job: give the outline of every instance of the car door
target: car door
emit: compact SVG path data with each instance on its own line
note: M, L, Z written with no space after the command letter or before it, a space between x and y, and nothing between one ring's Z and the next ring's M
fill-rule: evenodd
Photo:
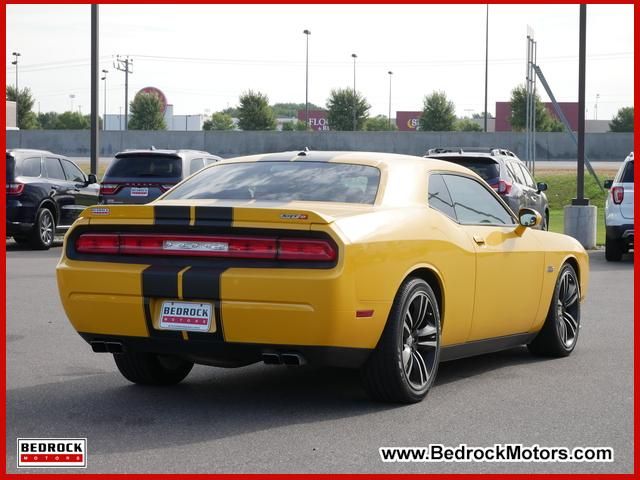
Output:
M70 194L74 199L70 214L74 220L83 210L89 206L97 204L97 200L99 191L97 184L89 184L85 175L73 162L63 158L61 162L67 180L73 184L69 191Z
M50 194L56 204L58 211L57 225L62 226L70 226L74 219L73 212L74 199L72 190L73 188L73 183L67 180L59 158L47 156L44 159L46 174L51 190Z
M517 221L499 199L497 195L475 178L457 174L443 175L452 200L458 221L474 243L476 256L476 283L471 330L468 340L472 341L527 332L532 325L538 309L543 278L544 253L534 231L526 229L521 233L516 232Z
M537 190L537 186L528 170L524 164L515 163L513 168L520 168L524 182L524 189L526 197L526 206L539 212L544 217L544 208L542 205L542 194Z

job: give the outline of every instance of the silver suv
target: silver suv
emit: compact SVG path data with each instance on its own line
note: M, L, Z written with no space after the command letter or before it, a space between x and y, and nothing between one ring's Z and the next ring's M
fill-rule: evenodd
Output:
M620 261L623 254L633 248L634 228L634 211L633 207L634 189L634 155L632 151L625 160L613 180L606 180L604 184L610 191L605 204L605 222L606 232L605 255L607 261Z

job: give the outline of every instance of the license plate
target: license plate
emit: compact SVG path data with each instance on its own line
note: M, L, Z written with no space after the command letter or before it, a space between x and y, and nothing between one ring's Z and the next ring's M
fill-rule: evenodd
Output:
M147 197L148 195L148 188L146 187L132 187L130 191L130 195L133 197Z
M164 301L161 306L160 315L160 328L170 330L209 331L212 317L212 304L206 303L171 301Z

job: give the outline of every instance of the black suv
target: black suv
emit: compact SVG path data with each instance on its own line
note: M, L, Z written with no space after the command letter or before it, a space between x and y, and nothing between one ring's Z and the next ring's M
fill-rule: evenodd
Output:
M62 233L68 229L82 210L97 203L99 189L94 174L86 176L78 166L66 157L43 150L11 149L6 151L6 235L14 238L17 243L30 245L33 249L49 249L53 243L55 232Z
M494 189L513 211L517 215L521 208L531 208L539 212L542 217L541 229L548 230L549 222L549 210L547 196L543 193L548 187L546 183L536 182L524 163L511 151L498 148L487 149L441 148L435 148L428 150L425 157L448 161L469 168L480 176Z
M130 150L117 153L107 169L100 185L99 204L142 204L147 203L155 199L185 178L208 165L222 160L222 158L203 151L189 150L161 150L152 148L148 150Z

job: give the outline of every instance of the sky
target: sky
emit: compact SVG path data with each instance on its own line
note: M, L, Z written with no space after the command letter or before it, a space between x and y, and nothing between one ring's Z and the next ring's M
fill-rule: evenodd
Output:
M133 73L129 78L130 99L141 88L154 85L163 91L177 114L211 113L237 104L239 95L250 89L267 94L271 102L305 102L305 29L309 29L309 101L323 107L333 88L352 88L354 67L352 53L356 54L356 88L371 104L370 115L388 114L391 79L391 110L422 110L424 96L436 90L444 91L453 102L460 117L484 110L485 5L100 5L100 67L107 70L107 112L119 113L124 105L124 73L112 68L116 55L129 55L133 60ZM12 52L19 52L19 87L29 87L36 100L35 110L50 111L80 110L88 114L90 105L90 7L86 5L7 5L6 72L8 85L16 83ZM578 75L578 5L490 5L489 10L489 71L488 94L489 112L495 113L495 101L508 101L513 87L524 82L527 26L533 29L538 45L538 62L558 101L577 101ZM587 119L595 118L596 110L598 119L610 119L620 107L633 105L633 5L588 5L586 88ZM100 85L100 115L103 111L103 81Z

